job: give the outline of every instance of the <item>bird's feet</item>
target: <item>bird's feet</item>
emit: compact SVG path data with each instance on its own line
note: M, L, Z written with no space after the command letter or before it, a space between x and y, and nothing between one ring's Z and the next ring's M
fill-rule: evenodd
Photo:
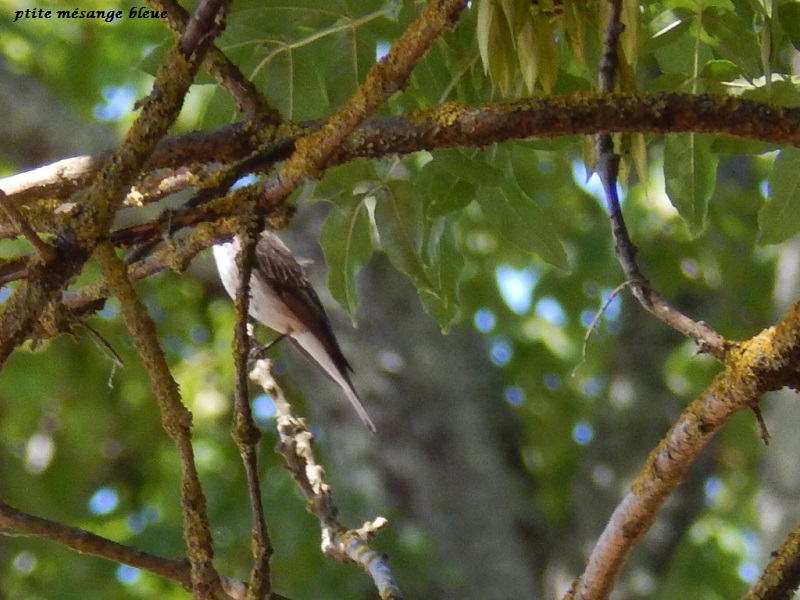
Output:
M278 337L264 345L257 345L250 348L249 355L249 361L254 362L264 357L268 351L285 337L285 333L278 336Z

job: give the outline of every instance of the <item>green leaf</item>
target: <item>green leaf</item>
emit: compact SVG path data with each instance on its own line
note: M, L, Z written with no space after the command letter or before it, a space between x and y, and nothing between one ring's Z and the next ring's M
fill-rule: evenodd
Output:
M560 240L556 234L552 223L544 211L522 191L516 183L508 182L505 186L498 188L480 186L476 191L476 199L484 216L495 228L499 235L521 250L538 256L550 264L563 270L568 270L567 255Z
M319 242L325 257L328 267L327 285L332 296L350 315L353 325L358 305L358 299L355 281L358 271L366 264L372 253L369 216L363 201L360 197L351 197L345 201L336 204L329 214L323 225L319 238Z
M555 33L550 20L543 18L534 19L534 33L536 41L536 58L539 63L539 79L546 93L550 93L555 84L558 73L559 63L559 51L555 41Z
M760 54L753 50L760 47L759 40L753 32L734 12L717 7L708 7L703 12L702 18L704 29L712 39L711 44L719 53L722 57L731 61L751 75L761 74L761 65Z
M345 193L355 193L354 190L359 183L378 179L376 168L376 163L364 159L355 161L327 170L323 178L314 185L314 196L320 198L333 198Z
M670 134L665 136L664 149L664 173L667 193L673 205L686 223L692 237L697 235L704 229L708 208L708 202L715 188L718 156L711 152L712 137L693 134L684 135Z
M429 164L474 185L493 186L499 186L503 184L505 179L503 172L490 164L481 157L475 158L476 154L459 149L437 150L433 155L433 160Z
M421 252L425 235L423 205L415 188L409 181L394 180L386 183L376 194L375 218L380 236L381 244L392 264L399 270L409 276L418 288L422 285L428 287L432 286L426 275Z
M740 67L728 60L716 59L706 63L700 74L701 77L710 79L721 82L726 81L732 81L742 76L742 71Z
M537 43L534 32L532 22L528 21L523 26L517 37L517 48L521 74L522 74L528 93L533 93L538 75L540 61L538 60Z
M421 190L426 190L428 202L426 213L427 218L434 219L466 208L474 198L475 185L435 167L435 161L430 161L421 171L415 181L415 186Z
M686 34L697 15L695 12L687 8L675 7L661 13L651 20L648 25L650 33L649 39L645 46L645 50L651 52L665 45L672 44Z
M784 31L795 49L800 50L800 3L796 1L790 1L779 6L777 12L778 19Z
M375 44L387 25L394 26L389 19L392 13L391 5L374 10L370 7L332 3L323 10L311 3L293 2L288 5L255 0L241 0L232 9L219 45L280 111L285 117L298 120L318 118L341 104L356 88L375 59Z
M425 309L445 330L458 314L457 285L463 263L463 259L452 241L445 233L447 219L440 219L434 222L438 226L431 229L432 222L424 218L425 206L417 188L407 181L394 180L387 183L376 195L375 218L382 246L392 264L400 271L408 276L414 284Z
M800 150L792 148L782 150L775 162L769 178L769 196L758 215L759 233L758 241L762 244L770 244L783 242L797 233L800 229Z
M443 218L437 220L433 225L428 245L428 265L427 272L434 285L435 293L430 289L421 289L419 295L425 309L439 324L445 334L460 312L460 304L458 296L458 288L464 264L463 254L458 248L453 235L453 228L450 218Z

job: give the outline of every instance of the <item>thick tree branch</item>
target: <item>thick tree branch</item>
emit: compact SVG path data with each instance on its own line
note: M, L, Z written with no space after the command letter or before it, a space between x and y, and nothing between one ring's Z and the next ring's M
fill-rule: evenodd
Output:
M607 598L615 578L627 554L650 527L667 498L684 479L689 468L699 453L732 415L756 405L764 393L794 383L800 362L800 302L784 316L779 324L763 331L749 340L736 345L726 356L726 368L686 409L661 442L650 455L628 493L617 507L592 552L586 569L565 598L585 600Z
M454 102L401 116L363 122L329 157L326 168L361 158L382 158L390 155L456 147L479 147L510 140L605 133L707 133L800 147L800 108L777 106L730 96L707 94L654 93L634 94L615 93L544 97L473 106ZM290 153L293 141L318 129L320 124L261 124L261 134L253 136L253 122L246 121L212 130L165 138L151 155L147 168L152 170L192 165L196 163L233 162L252 154L269 138L274 148L283 147L283 154L271 156L273 160L286 159ZM83 156L63 161L0 180L0 186L15 204L29 203L42 198L66 198L82 187L96 172L104 158Z

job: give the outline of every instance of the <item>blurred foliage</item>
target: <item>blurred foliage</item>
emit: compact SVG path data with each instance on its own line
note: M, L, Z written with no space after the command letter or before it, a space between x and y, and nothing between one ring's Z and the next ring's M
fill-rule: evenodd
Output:
M520 457L537 490L533 502L554 528L569 522L576 503L575 484L592 452L597 423L614 399L612 377L637 368L614 360L625 311L639 310L630 300L613 299L583 345L589 324L621 281L597 184L585 177L593 156L582 139L567 138L508 143L487 148L433 151L371 163L362 160L333 169L303 199L334 204L319 239L328 263L329 292L352 317L359 305L354 280L377 246L417 288L424 307L443 329L474 326L485 335L487 352L522 428ZM14 355L3 370L0 389L0 487L5 502L36 514L85 528L164 556L181 556L177 457L162 430L144 374L112 304L90 322L124 359L120 369L86 329ZM619 136L624 155L624 209L643 271L674 304L734 339L749 337L770 323L777 246L798 231L797 151L744 141L690 136ZM572 93L593 89L605 4L573 1L474 0L455 29L446 33L414 71L410 85L381 111L391 115L454 100L475 104L523 94ZM621 86L625 89L728 93L795 105L800 98L791 66L800 42L797 2L663 0L641 4L626 1ZM220 45L288 119L324 119L352 93L376 58L419 11L421 2L236 0ZM139 289L153 315L185 399L195 415L197 460L207 490L220 570L231 576L246 577L249 519L241 469L229 433L233 373L229 350L233 319L228 299L209 298L210 284L201 278L168 274L140 283ZM113 91L127 88L132 98L146 92L147 77L136 66L151 72L171 34L157 22L122 19L116 22L10 19L25 3L1 0L0 53L17 71L46 82L52 93L90 120L101 106L113 107L121 129L134 117ZM742 414L725 429L716 448L702 517L690 528L665 570L657 597L729 597L744 590L747 565L764 559L752 550L758 442L750 416ZM59 599L95 597L186 597L175 585L27 537L0 537L0 596ZM290 597L371 597L366 579L320 556L317 528L273 452L273 431L266 425L261 459L265 499L274 541L276 589ZM719 367L693 355L693 346L667 333L651 345L669 349L662 371L651 374L677 409L703 388ZM421 532L405 527L380 539L409 592L436 569L427 560L432 542ZM181 128L212 127L235 119L232 104L205 77L184 111ZM351 492L340 497L348 515L368 501ZM81 0L81 8L126 9L128 4ZM37 6L56 9L60 3L43 0Z

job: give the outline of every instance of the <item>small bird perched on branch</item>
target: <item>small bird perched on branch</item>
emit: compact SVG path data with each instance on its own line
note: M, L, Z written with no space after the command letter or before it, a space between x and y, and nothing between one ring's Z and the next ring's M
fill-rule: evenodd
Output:
M286 336L313 362L320 366L329 377L340 386L360 417L373 433L376 429L365 409L350 379L351 367L343 354L334 334L328 317L317 295L300 265L282 241L276 235L265 231L255 247L255 258L251 276L249 314L259 322L280 334L281 338ZM235 299L240 279L236 259L241 247L241 240L238 235L229 242L213 245L213 252L223 285L230 296Z

